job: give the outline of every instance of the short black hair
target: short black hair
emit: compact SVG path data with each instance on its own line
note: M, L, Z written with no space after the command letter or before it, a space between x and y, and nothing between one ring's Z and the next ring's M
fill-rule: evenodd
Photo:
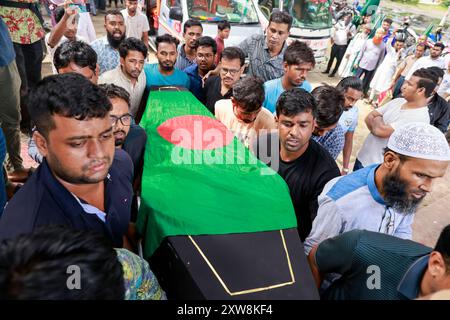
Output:
M340 92L344 93L349 89L347 88L351 88L357 91L362 92L363 90L363 84L361 79L357 77L353 76L349 76L340 80L336 87Z
M31 120L36 125L37 129L47 139L49 131L56 127L51 117L56 114L62 116L79 120L83 120L93 118L105 118L112 107L111 103L102 90L80 74L74 73L67 73L48 76L41 80L31 91L29 95L27 105Z
M102 234L91 231L80 231L66 227L50 225L38 228L31 233L19 236L15 239L4 242L0 247L0 300L115 300L123 300L125 296L125 286L123 268L112 245ZM71 289L69 285L71 274L75 275L76 270L80 271L79 288Z
M203 32L203 27L200 21L195 19L188 19L184 24L183 29L183 33L186 33L187 28L190 28L194 26L200 26Z
M441 52L442 51L445 49L445 45L441 42L436 42L433 47L437 47L441 48Z
M107 11L105 15L105 22L107 18L110 15L117 15L121 16L124 21L124 18L120 10L116 9L111 9Z
M393 22L394 21L390 18L386 18L382 21L385 22L386 22L390 24L390 26Z
M198 44L197 48L202 47L211 47L215 55L217 52L217 45L216 41L212 38L208 36L203 36L198 39Z
M442 79L443 78L445 73L444 74L444 70L436 66L431 66L433 67L428 67L427 69L432 71L437 77Z
M240 66L242 67L245 63L245 53L238 47L226 47L221 53L220 61L221 60L224 58L228 60L239 59L240 61Z
M176 48L177 48L180 42L177 38L169 34L163 34L165 35L157 36L156 39L156 47L158 51L159 45L161 43L163 43L174 44Z
M264 82L261 78L252 76L247 76L237 81L233 86L233 96L236 101L241 104L244 109L248 112L252 112L258 110L262 105L264 101L265 95L264 86Z
M271 22L285 24L289 25L288 26L288 32L291 28L293 19L292 20L292 16L287 13L288 12L282 11L277 10L271 13L269 20L269 26Z
M311 93L314 98L315 98L317 107L317 112L316 123L319 128L326 128L337 123L344 110L343 107L345 102L343 94L337 89L329 85L322 85L315 88Z
M420 88L424 88L425 90L425 97L430 97L433 93L433 92L436 87L438 82L438 78L436 74L432 71L426 68L423 68L416 70L412 75L420 78L417 87Z
M217 24L218 30L222 31L226 29L231 29L231 25L230 22L226 20L221 20L223 21L219 21L218 26Z
M313 50L309 47L303 42L296 40L289 45L286 49L284 54L283 61L290 65L299 65L303 63L310 63L315 67L315 59Z
M301 88L294 88L283 92L278 99L276 105L276 113L277 117L284 115L290 117L294 116L300 113L307 112L311 112L314 118L318 117L317 116L317 105L315 100L311 93L308 92Z
M82 68L89 67L92 71L96 72L97 60L97 54L93 48L85 42L81 41L66 41L57 47L54 53L53 58L53 63L57 71L62 68L67 67L71 62Z
M123 88L114 84L101 84L100 83L99 88L103 90L104 94L110 99L112 99L119 98L123 100L130 106L130 94Z
M434 251L438 252L442 255L445 260L446 264L447 273L450 273L450 225L447 225L442 231L439 237L435 246Z
M65 13L65 11L64 7L59 6L61 7L56 7L56 8L54 12L54 16L56 24L57 23L59 23L63 17Z
M137 51L142 53L145 60L147 57L148 49L142 40L133 37L129 37L129 38L124 39L119 46L118 50L119 52L120 57L125 58L128 54L129 51Z

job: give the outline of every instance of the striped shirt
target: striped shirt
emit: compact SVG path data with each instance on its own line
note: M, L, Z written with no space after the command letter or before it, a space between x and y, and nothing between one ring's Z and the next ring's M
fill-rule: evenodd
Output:
M282 77L284 73L283 64L283 57L288 44L284 43L282 50L278 55L271 57L267 44L265 35L256 34L247 38L238 45L249 59L249 65L248 74L259 77L266 81Z

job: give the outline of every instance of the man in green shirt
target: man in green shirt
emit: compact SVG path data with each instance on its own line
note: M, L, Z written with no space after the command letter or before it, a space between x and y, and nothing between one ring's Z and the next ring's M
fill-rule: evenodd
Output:
M380 233L363 230L354 230L326 240L313 248L308 257L309 262L317 285L321 285L323 276L333 273L341 276L320 294L322 299L345 300L398 300L415 299L445 289L450 289L450 225L447 225L441 233L434 250L421 244Z

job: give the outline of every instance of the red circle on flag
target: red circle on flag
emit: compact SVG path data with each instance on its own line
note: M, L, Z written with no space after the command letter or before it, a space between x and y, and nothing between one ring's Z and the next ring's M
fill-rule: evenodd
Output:
M190 115L188 116L182 116L171 118L158 126L157 131L162 138L173 144L187 149L202 150L209 150L223 147L231 143L234 137L232 132L219 121L213 118L199 115Z

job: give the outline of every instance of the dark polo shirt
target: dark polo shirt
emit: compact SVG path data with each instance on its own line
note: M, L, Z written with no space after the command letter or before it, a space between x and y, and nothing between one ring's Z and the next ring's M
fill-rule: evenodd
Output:
M0 220L0 240L11 239L19 235L30 233L39 226L48 225L65 225L80 230L93 230L103 234L112 241L113 246L122 247L122 237L126 233L130 219L132 192L132 186L133 164L128 154L122 150L116 150L113 163L105 180L105 208L106 218L104 223L97 215L85 212L77 200L53 175L45 159L36 171L6 206L4 213Z
M206 104L205 104L209 111L214 114L215 112L214 108L217 101L224 99L230 99L232 96L232 89L229 90L226 94L222 96L221 91L221 80L220 76L215 76L208 78L205 83Z
M332 273L341 274L340 278L334 281L321 295L321 299L340 300L401 300L414 299L418 297L422 278L427 268L429 255L432 249L416 242L399 238L381 233L364 230L353 230L333 238L328 239L319 244L315 256L316 263L320 272L324 274ZM374 286L377 282L374 277L378 277L378 286Z

